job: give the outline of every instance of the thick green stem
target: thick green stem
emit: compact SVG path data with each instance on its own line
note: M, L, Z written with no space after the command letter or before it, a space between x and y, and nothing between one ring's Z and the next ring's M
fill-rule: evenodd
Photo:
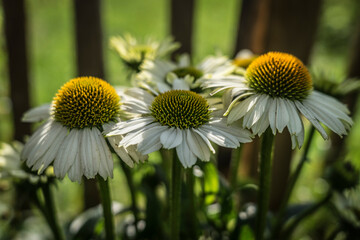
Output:
M230 169L230 185L233 190L236 188L237 184L238 168L239 168L241 152L242 148L243 145L242 145L236 149L233 149L231 162Z
M43 185L42 186L42 190L45 202L44 206L45 208L44 215L47 220L52 231L54 236L54 239L59 240L64 240L65 238L64 233L60 225L59 224L56 209L54 202L53 196L51 190L50 185L51 184L47 183ZM39 202L39 208L41 204Z
M312 125L307 140L305 143L304 150L302 156L298 165L297 166L295 171L291 177L290 177L285 194L283 198L276 218L273 226L274 226L272 231L271 238L273 240L278 239L278 234L280 233L284 216L285 216L285 211L287 207L290 198L295 185L299 177L304 165L308 158L307 156L310 148L315 131L315 129Z
M264 233L266 225L266 218L269 206L270 188L271 177L272 165L272 157L274 137L270 128L262 135L262 140L260 156L260 180L259 184L258 205L257 213L256 230L256 240L260 240L264 239Z
M97 176L100 192L102 205L103 207L103 214L105 222L105 239L108 240L114 240L115 238L114 223L112 211L112 203L110 195L110 190L108 180L104 180L101 176Z
M186 213L187 219L186 224L187 234L189 239L196 239L198 238L197 233L197 227L198 225L196 213L195 198L194 190L195 178L193 172L193 168L190 168L186 170L186 187L187 195L186 193L187 199Z
M131 169L128 168L123 161L119 158L121 167L122 167L124 174L126 178L130 193L131 199L131 209L133 213L134 217L134 224L136 232L137 232L137 224L139 220L138 217L138 209L137 204L136 191L134 183Z
M178 158L175 149L172 164L170 191L170 239L175 240L179 240L180 228L180 206L181 194L182 172L182 167Z

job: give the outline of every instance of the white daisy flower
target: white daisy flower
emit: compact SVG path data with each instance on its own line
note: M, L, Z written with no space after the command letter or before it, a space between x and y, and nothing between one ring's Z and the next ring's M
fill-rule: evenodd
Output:
M215 153L214 149L210 142L211 141L221 146L231 148L237 148L242 143L251 141L251 135L249 131L236 127L228 126L225 119L212 116L208 103L205 98L194 92L185 90L171 90L154 96L146 91L139 88L129 89L128 102L124 102L124 106L126 110L140 116L125 122L117 123L107 136L125 135L119 145L126 147L137 145L137 150L143 154L148 154L162 148L169 149L175 148L179 159L185 168L193 166L198 158L203 161L210 161L210 152Z
M80 77L71 80L61 87L51 105L35 108L26 113L23 120L29 122L33 122L41 120L46 120L28 140L21 154L21 159L25 160L27 165L34 170L38 170L40 174L51 164L53 164L55 176L61 179L63 179L67 173L70 180L81 182L82 175L88 178L93 178L98 174L106 180L109 177L113 177L113 164L112 155L108 145L101 132L110 128L118 121L118 117L120 110L120 98L113 87L103 80L93 77ZM121 139L121 135L116 138L109 138L109 143L120 157L130 166L133 166L133 161L137 162L144 159L136 153L134 148L130 149L119 148L115 143Z
M232 62L236 67L241 68L247 68L251 63L253 61L259 56L255 54L250 50L248 49L244 49L240 51L236 54L236 55L233 61Z
M218 79L233 72L235 67L227 57L216 57L212 56L205 58L202 62L195 66L191 65L189 55L183 53L180 57L177 63L170 61L163 60L145 61L143 66L143 70L136 76L135 85L148 88L146 85L150 85L152 88L156 88L160 92L165 92L171 89L179 89L196 91L199 86L202 79L205 78L211 78Z
M246 70L245 77L235 76L229 76L221 81L210 79L203 82L203 88L216 88L213 94L223 90L227 90L223 100L228 103L228 107L225 113L228 117L228 124L242 118L243 127L250 129L256 134L261 135L270 126L274 135L277 131L281 133L286 126L291 135L293 149L297 145L301 147L304 140L304 128L301 115L308 119L320 133L324 139L328 139L328 135L323 127L320 123L322 123L334 132L341 136L346 135L353 122L349 116L349 112L345 105L331 97L312 89L312 82L311 77L307 69L299 59L289 54L277 52L270 52L255 59Z
M138 72L141 68L142 63L147 59L152 60L165 57L175 50L181 46L177 43L173 42L173 38L167 38L160 42L149 38L142 43L141 43L135 38L129 34L127 34L123 37L118 36L110 38L110 44L113 49L118 53L120 57L128 67Z

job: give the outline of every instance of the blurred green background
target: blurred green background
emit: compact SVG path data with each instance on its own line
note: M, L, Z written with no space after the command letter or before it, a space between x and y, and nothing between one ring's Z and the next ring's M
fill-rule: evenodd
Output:
M51 101L58 88L70 79L76 77L75 38L73 0L26 0L26 9L28 33L28 46L31 94L31 106L37 106ZM166 0L104 0L102 4L102 16L105 71L106 80L115 85L128 85L124 68L115 52L111 51L108 43L111 36L129 33L140 39L150 36L160 40L168 35L170 26L169 13L170 2ZM350 55L355 26L360 21L360 0L324 0L317 36L310 63L311 68L320 69L340 81L345 78ZM219 52L229 56L233 55L239 8L241 1L235 0L197 0L195 8L195 25L193 39L194 61L198 62L205 56ZM3 23L3 12L0 11L1 44L0 61L0 141L8 142L12 140L11 105L9 98L9 89ZM316 142L310 154L311 162L305 167L307 175L303 175L299 183L301 187L294 196L297 200L304 201L311 199L321 188L322 181L315 180L315 184L311 184L317 177L317 169L322 164L321 159L329 146L329 142L325 142L317 135ZM82 204L78 193L80 185L71 183L66 179L58 187L57 202L61 210L60 215L61 220L68 220L76 215ZM348 158L360 162L360 150L358 142L360 138L360 126L356 121L347 141L349 150ZM129 203L129 196L118 189L123 187L124 179L117 169L112 186L114 199L124 203ZM354 119L359 119L360 111L358 112Z

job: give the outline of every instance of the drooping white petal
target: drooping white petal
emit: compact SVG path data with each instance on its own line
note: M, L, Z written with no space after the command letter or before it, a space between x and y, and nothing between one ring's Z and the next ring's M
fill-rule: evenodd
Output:
M106 136L110 136L121 135L128 133L135 130L141 129L148 125L154 121L153 117L140 117L142 118L137 118L129 120L125 122L120 122L115 124L110 131L105 131L107 132Z
M277 106L276 123L276 128L281 134L286 125L287 126L289 120L288 109L287 111L287 106L284 102L284 99L278 98L276 98Z
M154 151L156 151L160 149L162 145L161 146L160 136L164 130L166 130L167 127L159 125L148 129L141 134L143 139L138 145L138 151L142 153L143 154L148 154Z
M301 102L297 101L295 101L295 104L298 110L310 121L319 132L324 139L328 139L328 136L326 132L319 122L310 110L307 109Z
M253 95L242 101L240 102L236 105L233 108L230 112L227 119L229 124L230 124L239 119L248 113L253 107L256 103L258 99L258 95Z
M78 159L74 161L74 162L71 166L68 172L68 176L71 181L81 183L82 177L84 175L82 170L83 168L79 159ZM79 133L79 137L81 137L80 135Z
M183 136L183 140L184 139L181 144L178 146L176 148L177 155L184 168L192 167L196 162L196 157L189 148L189 147L186 140L185 139L187 139L186 132L184 131L182 132Z
M99 164L98 172L101 177L106 180L108 177L113 178L113 161L111 152L104 138L99 129L95 128L93 128L93 133L92 133L95 138L97 145L98 145L98 149L100 153Z
M277 130L276 129L276 124L277 106L277 102L274 98L270 97L269 100L269 112L268 110L269 118L269 123L273 133L275 135Z
M161 126L159 123L155 122L152 123L142 128L126 134L119 144L119 146L123 146L127 147L131 145L136 145L143 141L143 133L149 129L153 128L154 127Z
M31 109L24 114L22 120L24 122L36 122L44 120L50 118L51 104L49 103Z
M212 153L215 154L215 150L211 144L211 143L207 137L197 129L192 129L192 131L196 132L202 139L206 144Z
M47 169L47 168L54 160L59 152L59 148L62 144L66 136L68 131L67 130L65 127L62 127L62 129L52 143L48 143L50 144L50 146L43 156L39 160L33 167L33 169L37 169L41 170L39 172L40 174L44 172L43 171Z
M191 150L200 160L205 161L209 161L210 159L210 151L207 145L204 141L195 131L187 129L187 141L189 146Z
M80 159L84 176L88 178L94 178L96 174L96 169L98 169L99 165L99 161L100 155L97 144L96 143L92 138L92 134L90 129L89 128L85 128L80 130L81 141L80 144Z
M163 146L163 148L167 149L171 149L176 147L183 141L182 136L181 129L172 127L167 129L161 134L160 139L160 140Z
M27 160L30 154L34 149L38 147L38 144L43 137L43 136L48 134L48 132L51 127L53 121L52 120L48 120L48 121L41 125L30 138L26 143L20 155L22 161L23 160ZM34 163L30 164L27 166L32 166L33 164Z
M28 157L27 163L29 167L30 166L41 160L40 158L50 149L48 148L53 148L58 149L58 146L53 146L53 142L54 143L62 130L63 132L65 127L64 127L59 123L54 121L53 120L49 126L49 130L43 135L42 136L37 143L36 147L32 150ZM33 168L35 169L33 170L39 170L37 169ZM39 167L39 165L36 166Z
M55 176L61 179L63 179L70 168L74 163L76 161L80 161L79 155L80 137L79 130L77 129L72 129L65 138L59 150L59 154L56 158L54 162L54 170Z

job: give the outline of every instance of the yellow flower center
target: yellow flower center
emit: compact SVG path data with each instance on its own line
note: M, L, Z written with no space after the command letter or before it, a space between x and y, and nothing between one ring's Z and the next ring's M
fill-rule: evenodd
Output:
M71 129L74 128L96 127L115 119L119 113L120 98L113 87L106 82L98 78L92 77L80 77L71 80L62 86L56 95L53 101L54 109L53 115L56 121Z
M189 66L189 67L178 68L172 71L172 72L180 78L183 78L188 75L193 76L195 80L203 76L203 72L193 67Z
M170 91L160 94L155 98L152 104L151 109L152 115L160 124L164 126L175 127L182 129L192 128L196 128L208 122L210 117L210 113L209 106L207 102L203 97L196 93L191 91L181 90L170 90Z
M297 58L289 54L277 52L270 52L256 58L249 66L247 69L246 76L249 86L259 93L267 94L273 97L278 97L287 98L293 100L302 100L307 96L312 88L312 82L310 74L304 64Z

